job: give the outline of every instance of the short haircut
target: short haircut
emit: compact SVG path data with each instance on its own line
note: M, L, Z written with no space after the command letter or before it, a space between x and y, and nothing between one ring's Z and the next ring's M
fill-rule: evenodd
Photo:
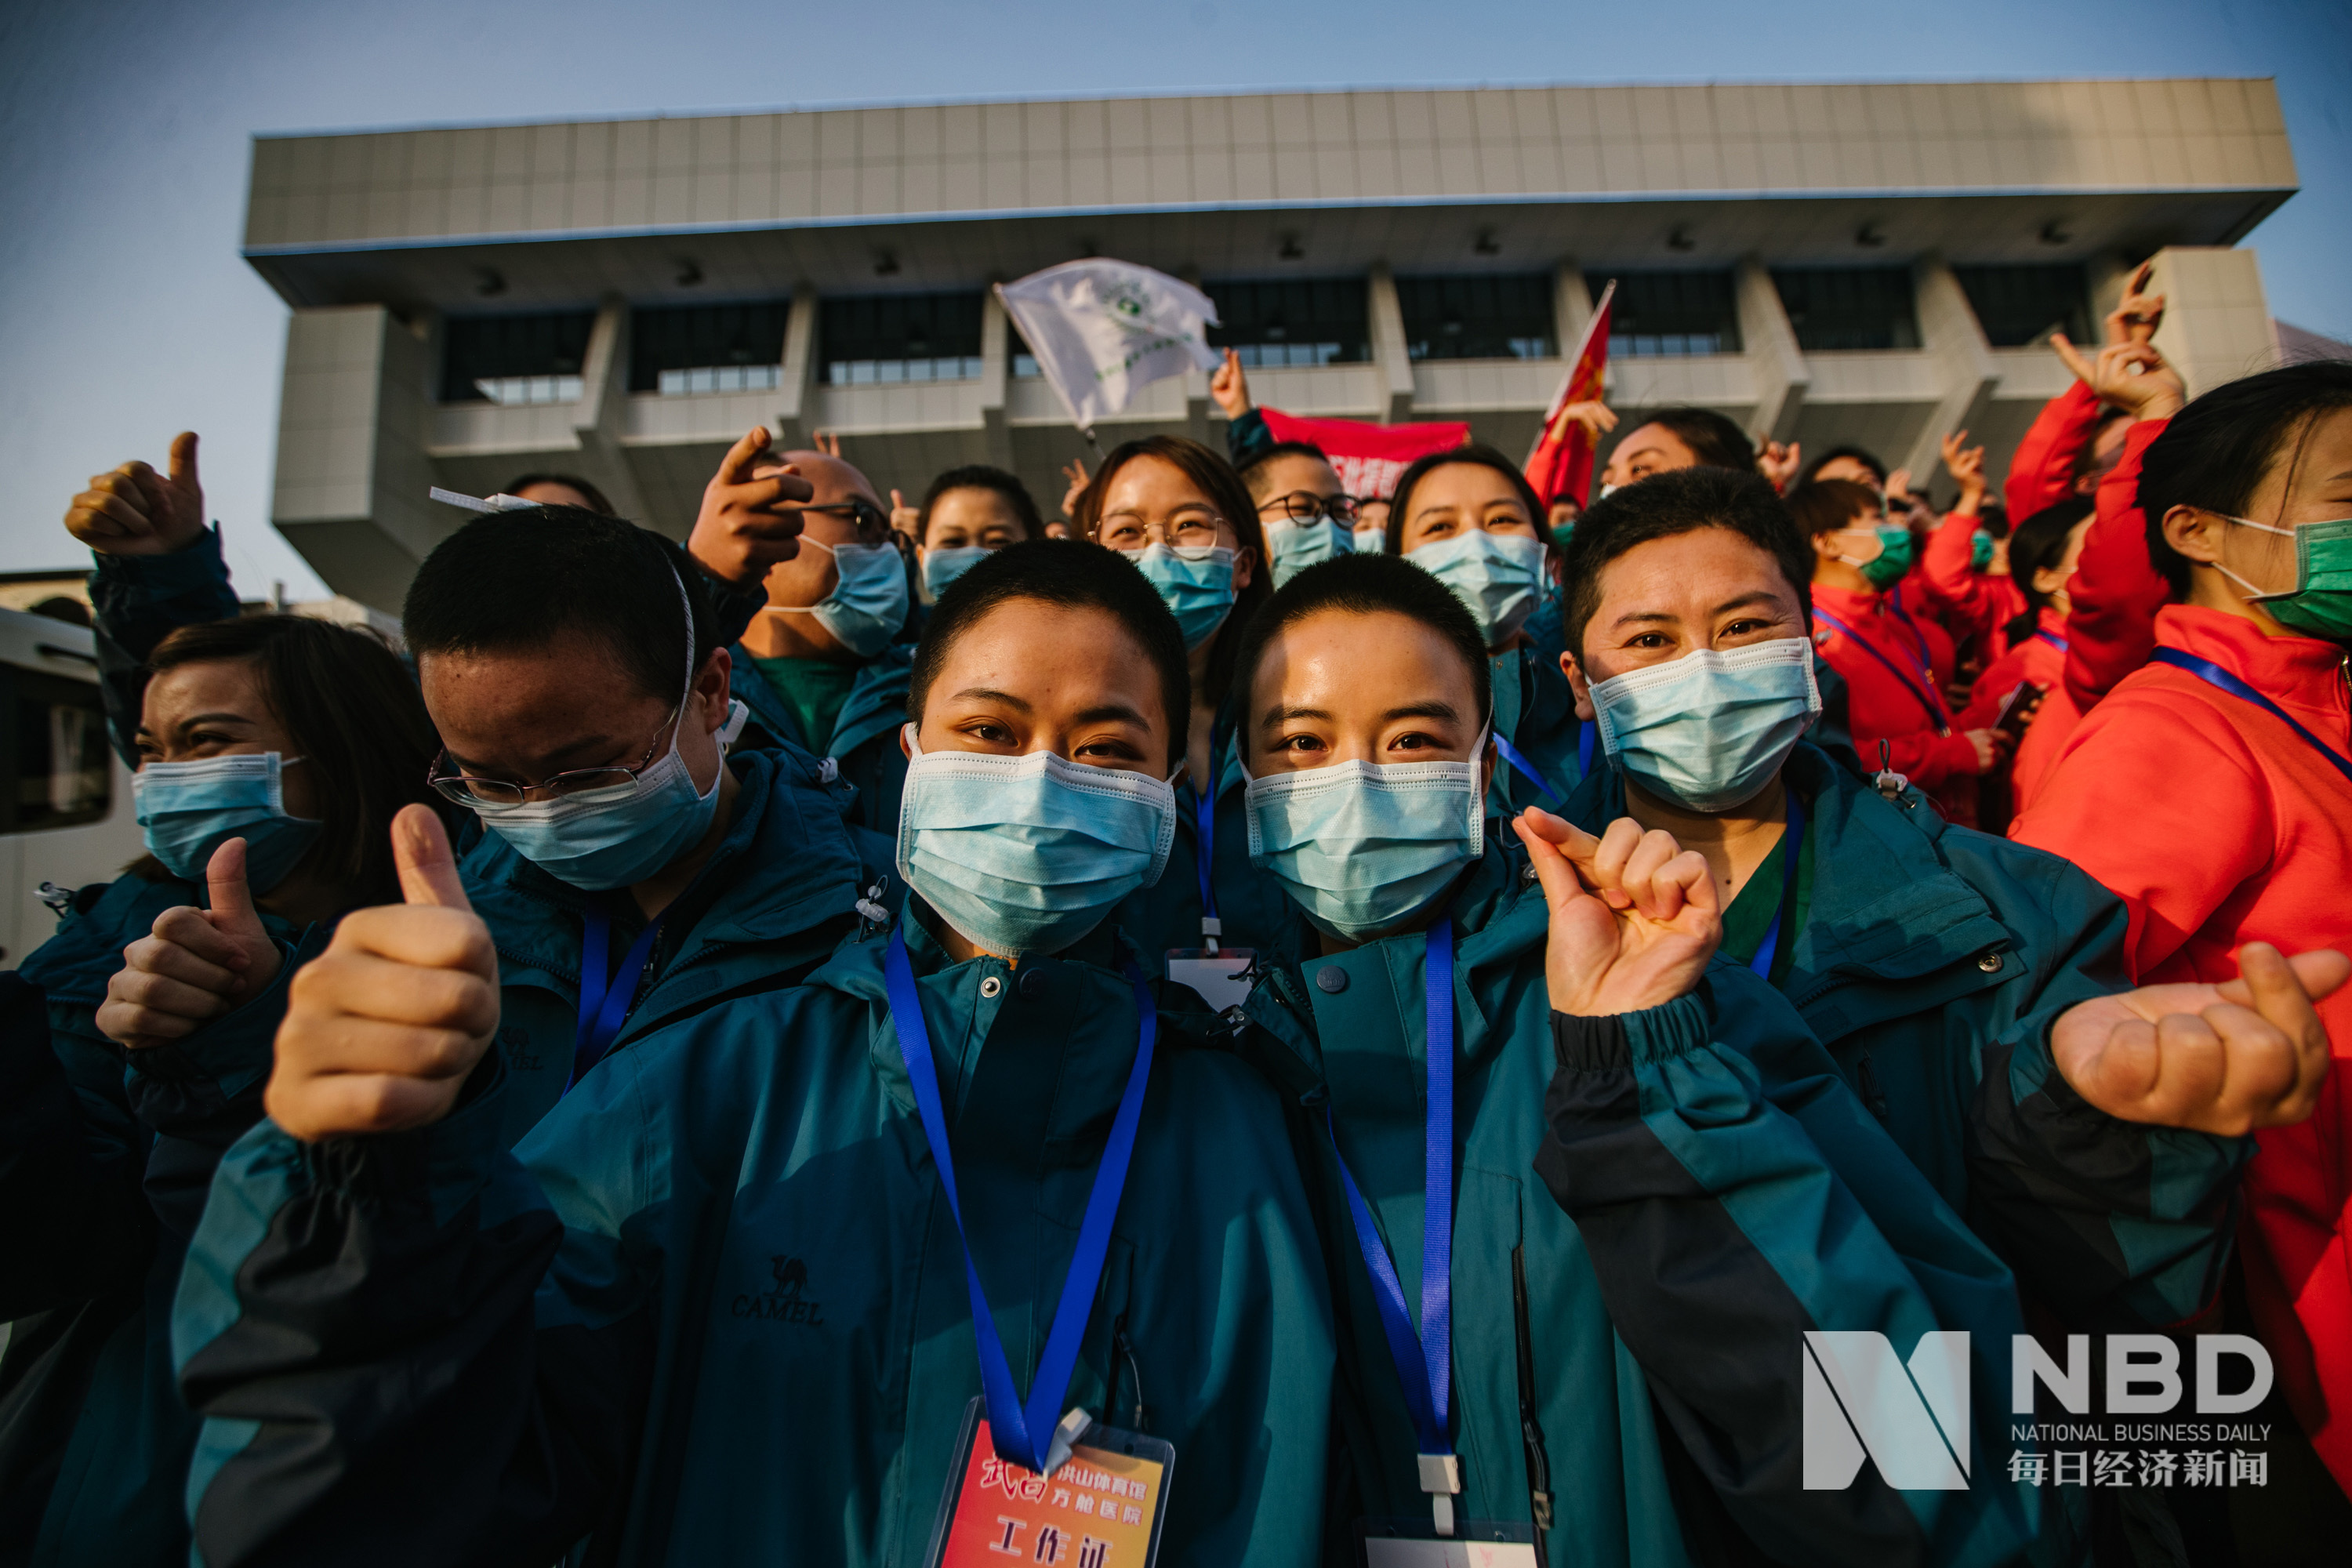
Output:
M1301 457L1328 464L1331 461L1324 449L1311 442L1292 440L1277 442L1256 450L1238 467L1237 472L1254 499L1261 502L1267 498L1264 477L1267 468L1276 461L1287 457Z
M1116 552L1040 539L1010 545L991 553L953 582L933 607L914 656L907 702L908 716L919 727L929 692L956 642L973 626L1001 605L1024 600L1064 607L1098 609L1120 623L1156 667L1166 716L1171 768L1186 757L1191 707L1187 653L1176 620L1149 580ZM1066 649L1070 658L1099 658L1097 649Z
M1564 631L1568 647L1583 664L1582 636L1600 605L1601 572L1610 563L1643 543L1716 527L1736 533L1772 557L1790 588L1809 632L1811 625L1811 584L1813 552L1771 487L1759 476L1705 467L1655 474L1596 502L1579 521L1563 554Z
M557 484L574 489L588 502L588 510L604 516L617 517L617 510L600 489L583 478L575 475L553 472L530 472L509 481L499 493L518 496L522 489L537 484Z
M383 639L373 632L299 616L278 614L184 626L162 639L145 662L150 675L190 665L248 660L257 666L263 695L314 783L322 826L302 862L351 906L399 900L389 829L392 817L406 804L423 803L447 819L448 810L425 782L440 743L413 676Z
M2031 636L2038 626L2040 612L2048 605L2048 597L2032 585L2038 570L2055 569L2063 555L2068 536L2075 526L2094 514L2095 503L2091 498L2069 497L2028 517L2010 534L2009 564L2011 579L2026 601L2026 610L2003 627L2011 643Z
M414 577L403 609L404 634L415 654L490 654L540 649L562 635L575 633L605 644L641 691L675 702L689 679L684 661L690 632L696 669L719 644L718 624L700 573L676 544L634 524L571 507L550 506L483 515L467 523L432 551ZM680 584L684 588L690 626L680 610Z
M1692 451L1700 466L1754 473L1758 454L1746 433L1733 420L1717 411L1694 405L1673 405L1642 414L1633 427L1655 424L1670 431Z
M1402 539L1412 491L1430 473L1447 466L1465 463L1486 468L1507 478L1528 510L1528 520L1541 538L1547 535L1548 510L1517 463L1489 445L1472 443L1422 456L1402 470L1391 493L1384 548L1388 554L1402 554Z
M1045 525L1037 505L1021 479L1003 468L975 463L947 469L933 479L921 500L919 537L927 534L933 506L948 492L963 489L983 489L997 495L1013 513L1022 527L1024 541L1045 538Z
M2178 594L2187 593L2191 565L2163 537L2163 517L2175 507L2189 506L2219 515L2244 517L2256 489L2284 458L2290 486L2317 419L2352 405L2352 360L2316 360L2289 365L2219 385L2189 403L2143 451L2137 500L2145 517L2149 557Z
M1399 615L1429 627L1459 656L1470 678L1481 722L1491 721L1492 675L1486 638L1474 616L1452 590L1431 574L1397 556L1375 553L1349 553L1319 563L1297 574L1253 616L1241 639L1235 672L1244 732L1255 732L1256 716L1247 711L1249 689L1268 647L1287 628L1328 610L1360 616L1385 613Z
M1803 467L1799 482L1800 486L1814 482L1822 468L1831 463L1843 459L1852 460L1872 474L1879 486L1885 487L1890 470L1875 455L1857 446L1839 445L1820 453Z
M1076 503L1074 523L1086 540L1097 539L1103 500L1115 476L1127 463L1148 456L1171 464L1199 489L1234 531L1244 547L1254 552L1256 564L1250 586L1238 592L1233 609L1212 645L1205 674L1203 697L1211 703L1221 703L1230 689L1234 649L1241 628L1270 593L1270 559L1254 499L1226 459L1201 443L1181 437L1154 436L1127 442L1113 449Z
M1804 540L1852 526L1855 517L1865 512L1874 516L1884 515L1882 499L1875 490L1857 481L1843 479L1816 480L1793 487L1785 499L1786 509Z

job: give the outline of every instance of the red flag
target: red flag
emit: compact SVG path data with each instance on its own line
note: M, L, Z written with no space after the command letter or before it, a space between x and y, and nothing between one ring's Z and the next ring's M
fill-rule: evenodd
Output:
M1275 440L1309 442L1323 449L1350 495L1366 500L1390 497L1402 470L1421 456L1458 447L1469 441L1470 428L1466 423L1428 423L1386 426L1354 420L1302 418L1269 407L1260 410Z
M1571 404L1601 400L1608 355L1609 329L1615 282L1613 279L1604 289L1524 468L1526 477L1547 508L1563 499L1581 508L1589 502L1596 453L1591 432L1585 426L1564 416Z

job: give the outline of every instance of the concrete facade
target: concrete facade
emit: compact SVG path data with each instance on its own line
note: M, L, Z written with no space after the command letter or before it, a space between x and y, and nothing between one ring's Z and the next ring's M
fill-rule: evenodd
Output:
M1720 409L1762 437L1862 444L1926 474L1943 430L1965 426L2001 459L2064 374L2044 347L1991 345L1956 268L2080 266L2093 310L2110 303L2129 265L2152 254L2172 304L2160 342L2198 388L2276 359L2254 255L2232 246L2295 189L2294 169L2271 82L2198 80L1401 90L961 104L269 138L256 141L245 253L293 308L274 519L339 593L394 608L416 560L463 519L423 500L430 483L482 494L529 468L585 473L631 515L680 536L725 446L756 422L797 445L829 428L879 486L914 492L948 465L989 460L1017 469L1049 510L1061 496L1058 465L1087 450L1044 381L1022 374L988 284L1083 254L1114 255L1204 282L1360 279L1369 352L1359 361L1253 370L1256 401L1300 413L1375 419L1469 418L1480 438L1523 451L1603 279L1621 271L1729 274L1738 352L1617 356L1609 395L1624 411L1688 401ZM831 384L819 325L823 300L953 290L982 296L975 374L896 384ZM709 302L790 301L761 389L680 394L630 389L633 313ZM1400 279L1549 275L1551 358L1414 358L1399 305ZM558 310L594 313L562 402L442 401L441 362L451 320ZM1905 267L1916 347L1806 350L1774 268ZM1161 430L1220 438L1203 379L1157 384L1102 440Z

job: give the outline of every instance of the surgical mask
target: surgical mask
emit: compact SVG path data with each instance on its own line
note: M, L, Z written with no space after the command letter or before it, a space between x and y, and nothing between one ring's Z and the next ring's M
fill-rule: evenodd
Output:
M1971 534L1971 571L1980 574L1986 573L1993 563L1995 553L1995 541L1990 533L1979 529Z
M1075 763L1047 751L1005 755L958 751L922 752L911 722L904 731L910 755L900 807L895 863L908 885L960 932L988 952L1007 956L1061 951L1096 928L1131 892L1157 882L1172 846L1177 805L1171 784L1140 773Z
M981 546L932 547L924 552L922 566L923 585L927 597L934 603L950 584L992 552Z
M894 545L829 544L803 534L801 543L829 552L836 567L836 583L824 597L809 606L767 606L770 614L807 614L853 654L869 658L887 648L906 620L910 607L903 561Z
M1546 546L1533 535L1507 534L1478 529L1417 546L1407 557L1447 584L1471 610L1490 647L1508 640L1519 630L1534 609L1544 575Z
M1880 525L1872 530L1881 544L1879 553L1865 562L1843 553L1836 558L1856 567L1874 588L1884 591L1901 580L1913 565L1915 545L1913 534L1906 526L1890 523Z
M1307 567L1354 551L1354 535L1336 522L1324 519L1298 521L1285 518L1264 521L1263 525L1270 556L1274 587L1277 588Z
M284 879L313 843L322 825L319 820L291 816L283 807L282 769L305 761L274 752L239 753L181 763L148 763L132 776L133 808L148 850L182 881L205 881L213 853L231 837L245 837L247 887L256 894L265 894Z
M1187 650L1195 649L1213 637L1228 616L1235 598L1234 577L1235 552L1226 546L1197 545L1172 546L1156 542L1142 549L1120 551L1149 579L1176 618Z
M1350 762L1251 778L1244 797L1250 860L1276 879L1312 924L1328 934L1356 942L1399 927L1444 895L1463 868L1482 856L1485 813L1480 764L1475 761L1388 764ZM1483 756L1486 739L1483 731L1472 756Z
M1623 488L1621 484L1604 482L1599 488L1597 500L1604 500Z
M1599 682L1589 689L1602 744L1622 771L1660 799L1702 813L1724 812L1752 799L1767 786L1822 708L1809 638L1778 639L1724 651L1705 649Z
M2241 576L2216 562L2217 568L2245 590L2248 602L2260 604L2284 626L2313 637L2340 642L2352 642L2352 518L2321 521L2285 528L2230 517L2228 521L2294 539L2297 572L2294 588L2273 592L2257 591Z
M688 611L687 679L675 717L668 752L625 783L573 792L544 800L500 804L475 801L471 806L486 827L549 875L574 888L593 891L635 885L659 871L705 837L714 817L726 763L722 754L709 789L698 791L678 746L694 670L691 614L681 580L677 584L682 611ZM719 737L723 746L740 729L744 715L740 703L730 703L728 723Z
M1354 552L1363 553L1382 553L1386 547L1386 527L1376 526L1355 529L1351 536Z

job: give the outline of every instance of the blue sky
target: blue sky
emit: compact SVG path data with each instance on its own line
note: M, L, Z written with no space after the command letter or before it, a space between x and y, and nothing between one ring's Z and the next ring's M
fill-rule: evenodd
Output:
M159 463L174 430L201 431L209 510L224 522L231 566L249 597L282 578L298 598L321 590L267 521L286 309L237 256L253 132L959 98L1244 89L1492 83L2250 75L2277 78L2304 188L2255 232L2274 315L2352 340L2352 6L2342 0L2146 0L2136 7L2062 0L1981 0L1969 6L1875 0L1761 6L1706 0L1649 5L1467 0L1425 3L1182 0L1145 7L1102 0L860 0L856 5L619 4L610 0L385 0L373 6L150 0L18 0L0 10L0 571L70 565L85 559L59 526L66 503L89 475L135 455Z

